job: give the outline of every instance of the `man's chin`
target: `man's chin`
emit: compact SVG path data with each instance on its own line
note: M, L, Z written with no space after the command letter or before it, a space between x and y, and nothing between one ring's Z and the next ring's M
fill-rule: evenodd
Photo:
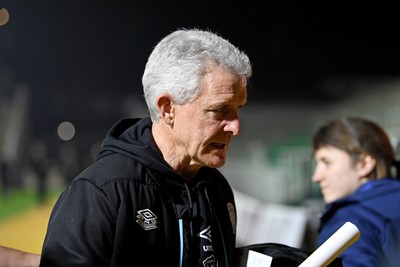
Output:
M224 157L216 157L214 158L210 161L209 162L207 165L209 167L214 168L218 168L222 167L225 163L226 162L226 158Z

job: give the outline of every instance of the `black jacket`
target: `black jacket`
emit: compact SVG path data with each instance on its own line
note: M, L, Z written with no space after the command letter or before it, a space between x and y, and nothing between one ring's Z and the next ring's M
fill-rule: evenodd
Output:
M142 266L157 266L161 262L163 266L204 266L215 266L215 257L220 267L232 265L235 242L236 215L233 194L228 182L218 170L205 167L201 168L194 181L189 182L179 175L165 162L152 137L150 118L144 119L126 119L119 122L111 129L103 143L102 148L96 161L79 175L60 196L52 211L42 251L41 266Z

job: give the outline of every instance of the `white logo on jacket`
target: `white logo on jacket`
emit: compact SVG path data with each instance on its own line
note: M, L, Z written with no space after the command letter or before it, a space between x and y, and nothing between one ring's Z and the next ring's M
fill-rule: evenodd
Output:
M203 262L203 266L206 267L217 267L218 265L218 263L214 255L209 256L211 257L206 258Z
M136 218L137 218L136 222L146 231L155 229L158 227L157 224L157 216L149 209L138 210L137 214Z
M209 240L211 242L212 242L211 235L211 226L208 226L207 228L201 231L198 235L201 239L202 238Z

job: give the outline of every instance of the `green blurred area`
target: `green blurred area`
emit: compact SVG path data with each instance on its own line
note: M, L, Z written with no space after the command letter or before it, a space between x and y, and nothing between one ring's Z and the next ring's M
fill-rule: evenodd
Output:
M4 194L0 195L0 221L7 219L9 217L37 206L43 203L47 200L51 198L55 197L61 192L58 190L54 190L46 194L46 196L39 198L37 191L26 189L15 189L11 190L5 195Z

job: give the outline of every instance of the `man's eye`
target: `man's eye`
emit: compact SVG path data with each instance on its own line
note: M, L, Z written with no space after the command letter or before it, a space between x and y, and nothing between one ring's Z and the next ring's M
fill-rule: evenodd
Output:
M211 109L207 110L210 112L217 113L223 113L227 110L224 108L213 108L215 109Z

